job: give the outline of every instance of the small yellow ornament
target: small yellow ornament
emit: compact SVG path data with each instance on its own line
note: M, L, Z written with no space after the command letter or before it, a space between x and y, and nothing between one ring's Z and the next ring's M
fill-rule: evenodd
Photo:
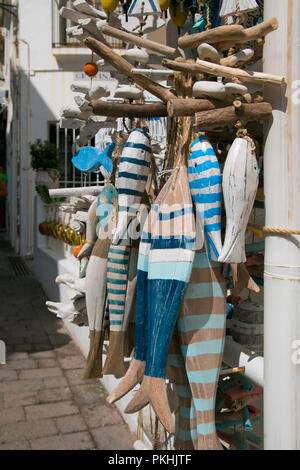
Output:
M184 26L185 23L188 15L188 6L186 1L179 1L181 2L176 5L178 6L171 5L169 8L171 19L174 25L178 27L178 28Z
M159 4L162 11L166 11L169 7L171 3L171 0L159 0Z
M101 3L103 8L106 13L112 13L116 8L118 6L119 0L101 0Z

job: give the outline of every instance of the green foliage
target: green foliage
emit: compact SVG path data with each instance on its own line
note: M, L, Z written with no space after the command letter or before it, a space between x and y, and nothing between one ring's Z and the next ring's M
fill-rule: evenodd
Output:
M54 169L58 169L59 165L58 150L55 145L47 141L42 142L41 139L37 139L35 142L30 144L31 165L34 170L45 170L49 168Z
M45 204L53 204L60 203L65 201L65 198L50 198L48 188L44 185L38 185L37 187L36 185L36 190L40 197L44 203Z

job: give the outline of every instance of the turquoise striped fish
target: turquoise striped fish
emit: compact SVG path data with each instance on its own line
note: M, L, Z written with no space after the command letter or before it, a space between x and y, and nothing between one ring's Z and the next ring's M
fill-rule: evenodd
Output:
M191 146L191 152L189 156L189 184L193 200L196 207L197 225L197 229L200 229L197 248L201 250L205 238L208 256L210 260L217 260L222 249L221 232L221 214L222 192L222 179L219 164L214 151L211 145L206 137L202 136L195 140Z

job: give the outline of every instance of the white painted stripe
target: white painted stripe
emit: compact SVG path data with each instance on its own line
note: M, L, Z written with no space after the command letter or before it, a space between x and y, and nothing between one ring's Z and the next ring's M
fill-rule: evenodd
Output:
M194 254L192 251L184 249L166 249L162 250L158 249L159 250L151 250L150 253L149 258L149 262L153 263L176 262L192 262L194 258Z

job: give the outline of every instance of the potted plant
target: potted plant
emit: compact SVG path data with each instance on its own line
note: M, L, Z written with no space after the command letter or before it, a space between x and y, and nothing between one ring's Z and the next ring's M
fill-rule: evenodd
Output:
M55 188L59 187L59 170L58 172L59 163L58 150L55 145L47 141L42 142L41 139L37 139L35 142L30 144L31 164L32 168L36 171L36 187L44 186L47 188Z

